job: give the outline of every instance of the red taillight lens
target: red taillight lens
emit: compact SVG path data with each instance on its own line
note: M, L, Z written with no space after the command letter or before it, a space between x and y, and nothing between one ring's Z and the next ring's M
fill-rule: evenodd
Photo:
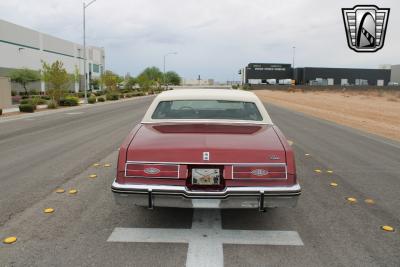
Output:
M152 164L132 163L126 163L125 174L126 177L141 178L170 178L179 179L179 165L159 164Z
M251 166L253 165L239 166L233 166L233 179L287 179L287 170L285 164L275 165L257 165Z

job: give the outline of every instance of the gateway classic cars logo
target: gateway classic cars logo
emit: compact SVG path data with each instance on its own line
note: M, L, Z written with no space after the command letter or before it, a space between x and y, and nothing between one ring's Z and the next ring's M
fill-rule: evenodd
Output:
M352 8L342 8L342 12L346 33L347 40L349 48L357 52L375 52L383 48L390 9L388 8L379 8L374 5L357 5Z

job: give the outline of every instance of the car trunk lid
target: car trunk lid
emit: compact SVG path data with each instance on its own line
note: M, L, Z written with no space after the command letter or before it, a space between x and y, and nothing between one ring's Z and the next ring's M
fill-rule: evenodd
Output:
M207 164L230 163L285 163L285 151L276 133L271 125L239 124L241 125L225 124L210 124L204 123L198 124L181 123L183 124L143 124L133 139L127 152L127 161L154 162L166 162Z

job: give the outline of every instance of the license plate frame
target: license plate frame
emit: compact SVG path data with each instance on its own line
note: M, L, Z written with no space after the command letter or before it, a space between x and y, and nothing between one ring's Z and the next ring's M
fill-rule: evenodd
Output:
M208 186L219 185L220 183L221 177L221 173L219 168L193 168L191 178L193 186L194 185L201 185Z

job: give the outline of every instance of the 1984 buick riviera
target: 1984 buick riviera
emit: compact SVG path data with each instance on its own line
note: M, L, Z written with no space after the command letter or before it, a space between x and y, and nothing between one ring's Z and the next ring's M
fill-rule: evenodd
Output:
M215 208L256 208L263 211L267 208L280 207L294 207L301 192L297 179L293 152L282 132L272 122L261 101L252 93L244 91L220 89L183 89L164 92L157 96L150 106L141 123L134 128L120 147L116 178L112 185L112 192L117 202L148 207Z

